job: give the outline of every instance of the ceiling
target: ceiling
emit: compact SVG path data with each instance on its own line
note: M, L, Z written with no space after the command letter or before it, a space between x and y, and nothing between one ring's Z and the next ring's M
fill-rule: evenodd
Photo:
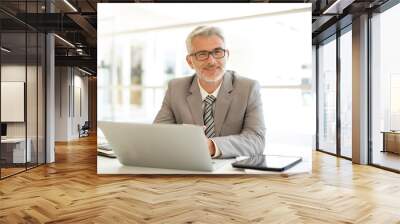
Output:
M23 31L27 28L32 31L47 32L55 32L60 38L55 38L56 65L65 66L78 66L96 74L97 40L97 15L98 7L97 3L124 3L175 2L173 1L150 1L128 0L123 1L113 0L47 0L47 8L45 0L26 1L16 0L0 0L0 19L1 29L3 33L7 33L4 38L9 38L14 41L13 47L23 46L25 39L18 38L18 33ZM284 0L266 0L242 1L238 0L230 2L275 3L312 3L312 35L314 44L331 35L335 32L337 21L342 19L341 26L345 26L351 23L351 17L376 8L389 0ZM155 6L150 10L144 6L143 13L152 13L161 25L170 25L188 16L184 10L172 18L166 18L162 17L160 11L165 9L165 4L163 8ZM240 15L244 16L248 13L272 13L280 8L264 8L260 7L257 12L251 11L244 6L243 9L232 15L220 14L224 17L234 17ZM144 29L150 27L146 22L134 19L135 15L131 15L127 22L136 24L137 29ZM190 1L193 2L219 2L210 0L206 1ZM175 4L170 4L169 7L182 7ZM191 19L194 21L204 19L200 17ZM29 47L34 46L34 43L28 45L28 52L30 51ZM221 18L216 17L212 19L217 20ZM202 10L201 5L199 5L199 10ZM214 10L209 8L203 10ZM209 13L211 14L218 15L217 13ZM66 40L69 44L62 40Z

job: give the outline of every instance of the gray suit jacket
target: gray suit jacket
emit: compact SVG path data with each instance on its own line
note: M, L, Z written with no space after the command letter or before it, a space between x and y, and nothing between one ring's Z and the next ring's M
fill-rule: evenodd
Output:
M233 71L226 71L224 75L222 84L217 97L214 112L215 132L217 136L211 139L216 143L221 152L221 158L229 158L239 156L245 156L258 154L262 154L265 146L265 129L260 92L260 88L258 82L239 76ZM191 124L204 125L202 113L202 100L199 88L197 82L197 75L175 79L170 81L164 99L162 106L153 123Z

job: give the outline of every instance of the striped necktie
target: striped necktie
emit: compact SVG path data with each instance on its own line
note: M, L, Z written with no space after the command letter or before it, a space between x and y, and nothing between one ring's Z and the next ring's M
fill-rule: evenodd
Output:
M214 96L210 95L209 95L204 99L205 104L203 117L205 128L205 134L207 137L208 138L215 137L214 124L214 118L213 109L213 105L216 99Z

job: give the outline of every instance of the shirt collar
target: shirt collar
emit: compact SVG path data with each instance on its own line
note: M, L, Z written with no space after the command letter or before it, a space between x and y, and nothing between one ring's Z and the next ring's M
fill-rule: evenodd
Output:
M198 77L197 79L197 83L199 87L201 96L202 98L202 100L203 102L208 95L213 95L216 99L217 97L217 96L219 92L220 88L222 84L222 81L220 84L214 92L210 94L205 90L204 89L200 84Z

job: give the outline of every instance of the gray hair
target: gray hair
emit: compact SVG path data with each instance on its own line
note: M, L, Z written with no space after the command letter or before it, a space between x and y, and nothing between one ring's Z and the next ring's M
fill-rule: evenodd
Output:
M225 43L225 39L222 31L220 28L212 26L198 26L190 33L186 39L186 45L188 53L191 53L192 47L192 41L194 38L199 36L204 37L209 37L215 35L216 35L221 38L224 43Z

